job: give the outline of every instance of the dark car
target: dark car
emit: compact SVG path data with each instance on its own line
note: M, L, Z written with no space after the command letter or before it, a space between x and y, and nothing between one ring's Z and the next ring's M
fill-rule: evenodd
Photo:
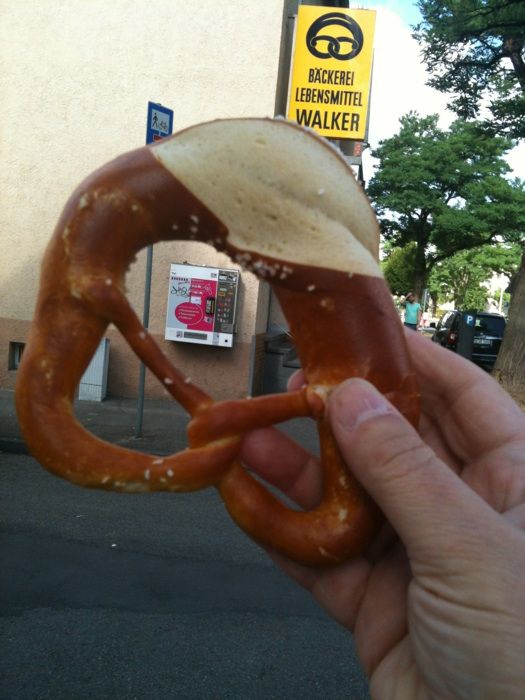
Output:
M502 315L488 312L476 312L475 317L471 360L482 367L492 368L496 360L501 344L505 328L505 319ZM455 310L446 313L439 322L431 340L456 352L462 325L461 322L462 312Z

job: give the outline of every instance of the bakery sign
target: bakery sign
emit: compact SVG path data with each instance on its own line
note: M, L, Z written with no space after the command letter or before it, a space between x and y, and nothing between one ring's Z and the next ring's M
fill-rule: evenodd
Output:
M169 340L225 347L233 347L239 276L238 270L197 266L184 263L173 263L170 267L169 283L166 318L165 339Z
M332 11L325 7L301 5L298 10L288 102L287 117L304 126L312 128L321 135L330 138L364 140L366 135L373 56L373 43L376 11L369 10L339 9Z

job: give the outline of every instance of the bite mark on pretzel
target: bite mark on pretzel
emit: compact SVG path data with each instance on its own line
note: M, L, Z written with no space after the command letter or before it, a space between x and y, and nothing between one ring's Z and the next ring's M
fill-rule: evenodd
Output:
M46 252L34 320L19 372L16 397L20 428L32 453L48 470L84 486L126 491L193 490L216 484L235 522L257 541L308 565L331 565L363 551L378 528L381 516L343 463L323 410L329 390L349 376L362 376L376 385L414 424L418 417L418 392L407 354L402 329L377 263L378 229L372 210L344 160L323 140L289 122L259 119L217 121L192 127L162 142L119 157L84 180L67 203ZM124 290L125 274L140 249L160 240L193 239L211 244L269 282L278 297L291 330L308 386L288 394L217 403L168 362L127 301ZM162 459L105 443L86 431L73 417L72 404L76 387L109 323L114 323L135 352L190 415L189 449ZM324 487L321 504L305 513L292 510L279 501L237 461L243 436L249 431L297 416L310 416L318 422Z

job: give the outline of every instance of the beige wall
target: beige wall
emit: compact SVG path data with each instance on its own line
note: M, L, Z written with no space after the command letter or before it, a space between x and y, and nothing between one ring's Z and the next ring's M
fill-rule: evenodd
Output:
M204 120L232 116L260 116L273 115L281 33L283 0L232 0L225 2L206 0L188 4L187 0L74 0L0 0L0 174L2 259L0 269L0 387L12 387L16 376L7 370L7 348L10 340L23 340L34 308L40 258L60 211L73 188L94 169L116 155L144 144L147 100L160 102L174 109L174 130ZM202 348L193 353L162 340L170 261L232 266L230 260L203 245L174 243L155 247L150 328L173 357L190 375L204 372L203 381L213 390L239 396L247 391L250 349L266 328L268 293L251 274L243 273L241 313L234 351ZM113 335L109 390L132 395L136 362ZM131 304L142 314L145 257L142 253L128 277ZM217 364L228 368L227 376L217 370Z

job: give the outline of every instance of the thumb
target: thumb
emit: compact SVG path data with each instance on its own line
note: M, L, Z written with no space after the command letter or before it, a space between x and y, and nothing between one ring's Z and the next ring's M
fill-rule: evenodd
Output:
M350 379L333 391L328 404L328 416L336 439L343 456L351 471L381 508L411 553L420 548L428 555L433 551L437 554L442 551L444 543L450 543L451 536L457 536L459 528L472 527L472 518L479 519L479 509L484 509L484 504L421 439L417 432L389 402L369 383L360 379Z

